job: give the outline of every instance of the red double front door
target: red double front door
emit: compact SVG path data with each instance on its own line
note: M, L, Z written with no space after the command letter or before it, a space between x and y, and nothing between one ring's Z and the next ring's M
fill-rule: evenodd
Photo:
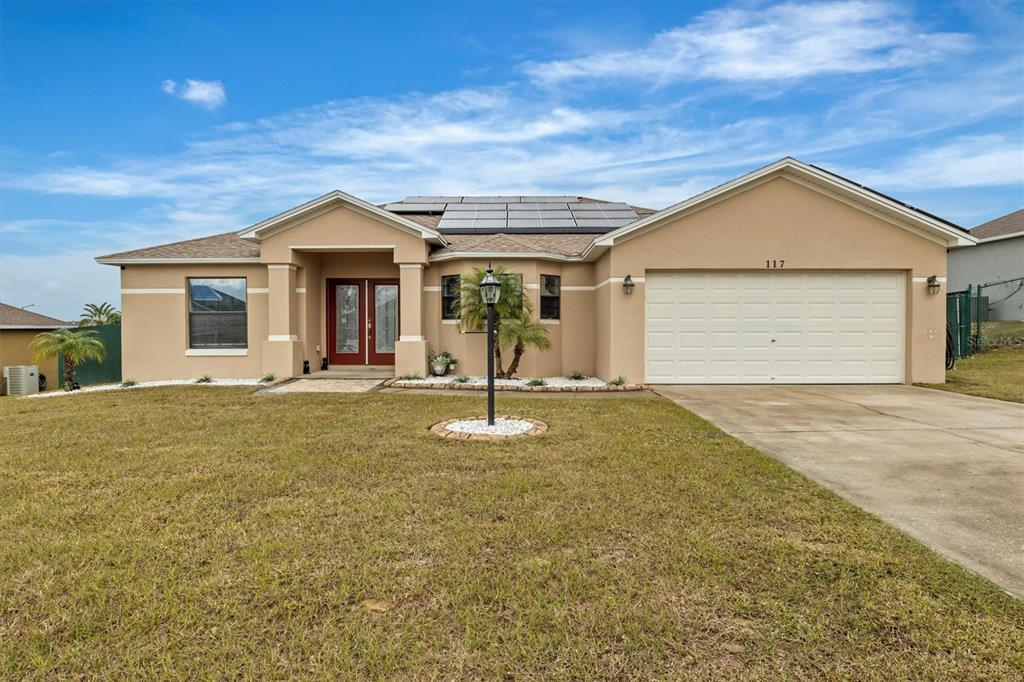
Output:
M399 284L397 279L328 279L327 284L327 355L329 364L350 365L393 365L395 361L395 345L398 339L399 311Z

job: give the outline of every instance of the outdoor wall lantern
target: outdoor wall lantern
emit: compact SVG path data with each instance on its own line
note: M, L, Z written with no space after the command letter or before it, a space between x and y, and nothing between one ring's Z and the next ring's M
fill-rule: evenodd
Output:
M487 307L487 424L492 427L495 421L494 414L495 410L494 405L494 308L500 297L501 283L494 275L490 262L486 273L479 286L482 299Z
M635 285L630 275L628 273L622 283L624 294L628 295L632 294Z
M927 278L927 290L930 295L934 295L939 293L940 288L940 284L938 276L932 275Z

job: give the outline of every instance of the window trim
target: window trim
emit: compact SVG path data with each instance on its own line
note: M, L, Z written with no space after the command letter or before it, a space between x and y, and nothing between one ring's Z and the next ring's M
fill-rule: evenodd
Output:
M250 335L248 325L249 321L248 312L249 295L248 282L248 277L244 275L231 276L217 275L207 276L185 276L185 311L186 315L185 334L185 356L244 356L248 354ZM191 334L192 314L205 314L200 311L195 313L191 309L192 298L191 293L193 282L198 280L241 280L243 284L245 310L239 313L232 313L244 315L245 345L237 346L193 347Z
M442 322L456 322L461 318L459 308L461 305L461 295L462 275L457 273L456 274L442 275L441 278L440 294L441 302L441 318ZM451 278L456 278L458 283L454 296L450 296L446 295L445 280ZM449 308L446 304L446 299L451 300L453 299L459 303L455 307L454 316L449 316L451 313Z
M542 321L556 321L560 320L561 314L561 275L541 274L539 286L539 302L540 304L539 317ZM544 299L555 299L556 303L557 313L555 316L545 316L544 311ZM556 280L555 285L557 288L557 294L553 295L549 294L545 294L545 284L544 279L550 277Z

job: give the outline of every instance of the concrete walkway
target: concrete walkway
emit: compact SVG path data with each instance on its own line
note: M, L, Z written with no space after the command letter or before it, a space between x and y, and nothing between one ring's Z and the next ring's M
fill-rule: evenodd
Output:
M992 580L1011 594L1024 598L1024 405L907 386L659 386L656 392L692 411L913 536L954 561Z
M381 384L381 379L341 379L317 378L315 379L298 379L279 384L259 392L261 394L298 393L312 392L317 393L357 393L368 392Z

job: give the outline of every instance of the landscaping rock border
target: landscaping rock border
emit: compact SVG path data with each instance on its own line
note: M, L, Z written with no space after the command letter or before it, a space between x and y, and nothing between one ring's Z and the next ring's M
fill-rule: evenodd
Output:
M489 441L540 435L548 431L548 425L538 420L512 415L496 415L501 419L526 421L532 423L533 427L523 433L511 435L493 434L479 434L449 430L447 426L453 423L476 419L487 420L486 415L473 417L461 417L447 420L433 425L429 428L430 432L440 437L464 440L482 440Z
M576 386L544 386L510 385L495 384L495 391L542 392L570 392L574 393L583 392L606 392L639 391L650 389L646 384L603 385L599 386L588 385ZM382 387L409 389L456 390L486 390L486 386L480 384L462 383L451 381L426 383L421 381L414 382L404 381L398 378L384 380Z

